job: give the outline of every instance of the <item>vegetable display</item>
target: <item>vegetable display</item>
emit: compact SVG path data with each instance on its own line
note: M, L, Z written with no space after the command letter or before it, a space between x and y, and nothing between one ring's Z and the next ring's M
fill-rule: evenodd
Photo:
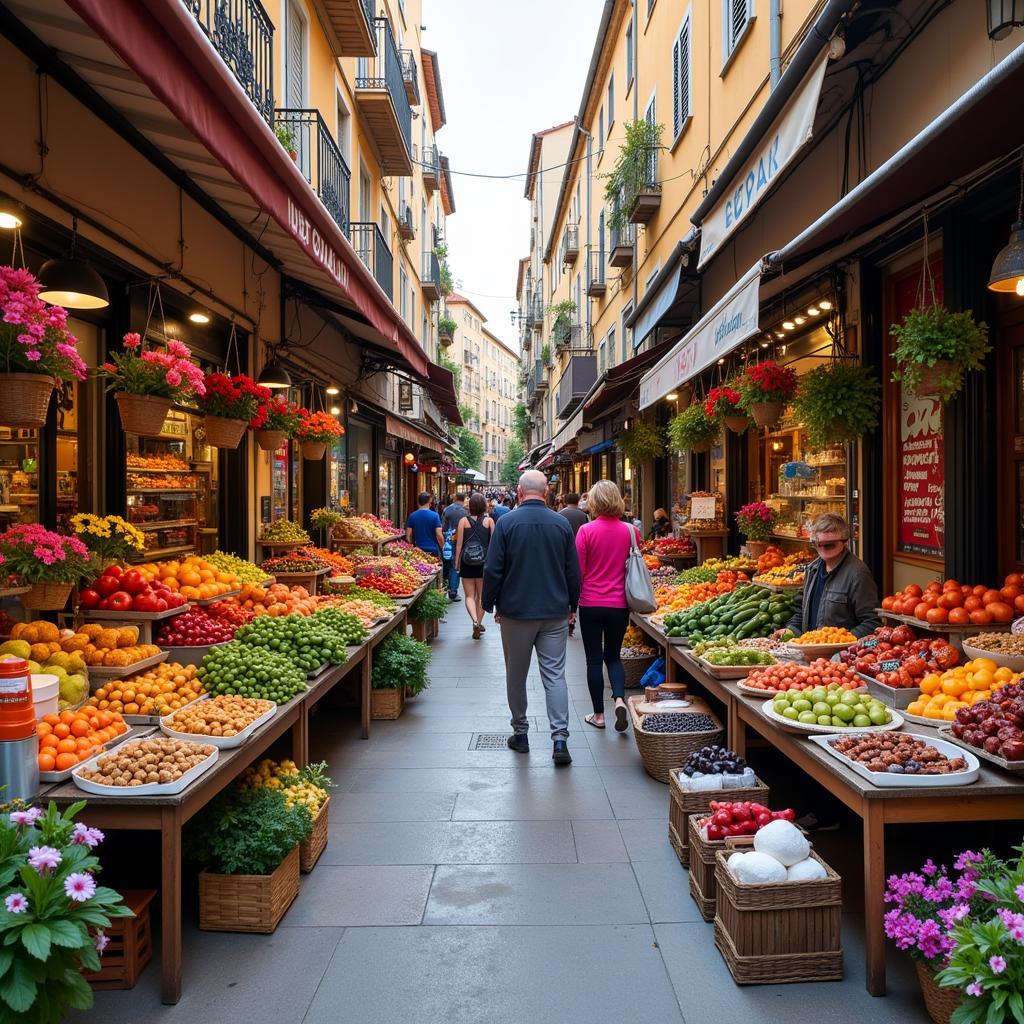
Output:
M1002 588L962 584L950 578L941 583L934 581L923 589L916 583L882 599L881 606L886 611L913 617L933 625L986 625L1011 622L1015 615L1024 615L1024 587L1021 574L1011 574L1006 577Z
M837 688L841 690L858 690L864 684L849 667L821 658L806 666L790 662L781 662L773 666L756 670L742 680L743 686L768 691L793 692Z
M326 774L327 762L311 764L302 769L298 768L294 761L286 759L279 763L265 757L258 764L247 768L239 784L242 788L278 790L284 798L286 807L290 808L298 804L304 806L312 816L316 815L329 796L329 790L334 784Z
M728 593L694 606L688 610L666 616L664 622L667 635L672 636L688 637L692 643L698 640L733 635L738 639L756 636L765 636L785 626L792 615L795 603L792 594L771 594L758 587L743 585Z
M233 694L271 700L281 705L306 689L306 674L287 655L271 650L243 643L237 639L225 645L213 648L205 655L195 677L211 694Z
M428 688L427 666L431 657L431 650L427 645L403 634L392 631L376 649L374 653L371 686L376 689L392 689L404 686L415 695Z
M715 641L701 641L694 649L694 654L715 666L767 666L775 664L775 658L764 652L751 648L739 646L735 641L726 643L722 646L717 646ZM701 648L699 653L697 647Z
M795 811L790 808L774 811L759 803L748 801L737 802L721 801L710 801L711 815L701 821L701 827L705 830L708 841L719 841L729 837L754 835L762 828L774 820L795 821Z
M819 687L803 692L784 692L774 696L773 707L776 714L800 724L826 726L842 729L851 727L858 728L885 725L892 721L892 711L878 700L845 689L835 683L825 687Z
M317 671L326 664L342 664L347 658L347 645L340 631L331 628L327 619L310 616L290 615L282 617L263 616L238 629L235 636L236 640L246 645L258 647L286 656L291 663L307 673ZM324 612L325 616L330 614L339 617L343 614Z
M218 551L205 556L207 562L214 567L234 576L242 583L260 583L266 579L266 573L253 563L229 553Z

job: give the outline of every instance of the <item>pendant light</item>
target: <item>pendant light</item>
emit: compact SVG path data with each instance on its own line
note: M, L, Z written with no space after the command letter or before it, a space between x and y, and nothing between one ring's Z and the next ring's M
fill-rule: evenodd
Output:
M42 286L38 296L45 301L67 308L86 309L104 308L109 305L108 291L102 278L89 264L76 256L77 231L77 217L73 217L71 246L68 255L63 258L50 260L44 263L39 273L39 279Z
M275 355L262 369L257 380L258 384L271 389L286 389L292 387L292 380L288 371L278 360Z
M1011 227L1009 243L996 255L988 284L989 289L996 292L1011 293L1024 297L1024 159L1022 159L1020 190L1017 218Z

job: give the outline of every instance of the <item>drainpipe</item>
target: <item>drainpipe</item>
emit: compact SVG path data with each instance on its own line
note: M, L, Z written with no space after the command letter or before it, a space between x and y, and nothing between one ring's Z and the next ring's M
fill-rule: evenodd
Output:
M585 136L587 148L586 155L586 233L587 255L587 280L584 287L588 290L592 272L591 200L592 146L592 134L582 127L577 120L577 129L581 135ZM587 299L587 316L586 320L587 336L591 335L592 328L591 307L591 300L588 294Z
M770 0L769 11L770 33L770 89L775 90L781 76L781 0Z

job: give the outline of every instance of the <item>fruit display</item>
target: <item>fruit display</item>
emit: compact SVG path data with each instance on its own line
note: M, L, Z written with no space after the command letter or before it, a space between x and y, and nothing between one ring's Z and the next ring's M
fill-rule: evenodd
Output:
M741 572L749 575L756 572L757 564L754 559L737 556L731 556L727 558L711 558L702 563L701 568L714 571L716 574L723 571Z
M780 817L766 823L754 832L754 850L750 852L735 852L728 858L727 866L739 883L757 885L818 880L827 878L827 872L821 862L811 856L810 845L802 832L788 818Z
M319 617L305 617L296 614L282 617L263 616L237 630L236 641L247 646L265 649L285 656L295 666L307 673L318 671L325 664L342 664L347 658L346 632L325 617L333 615L338 620L347 620L347 628L354 633L363 634L362 627L354 620L340 613L326 610Z
M914 583L895 594L883 598L881 605L884 610L897 614L910 616L933 625L984 625L1010 623L1016 615L1024 615L1024 588L1020 574L1007 575L1001 590L980 585L968 585L949 579L941 583L934 581L923 589Z
M727 748L716 744L706 746L689 754L681 770L683 774L690 778L712 775L743 775L748 766L744 758Z
M772 704L775 714L801 725L813 725L834 728L864 728L887 725L893 721L893 711L877 700L833 683L801 692L783 692L775 695Z
M285 543L308 544L312 541L310 536L299 524L287 519L279 519L264 526L260 534L259 540L274 543Z
M806 666L790 662L782 662L753 672L741 681L744 687L766 691L787 692L797 692L834 687L840 690L854 691L863 688L863 681L847 666L821 658Z
M692 538L684 535L680 538L668 537L656 539L653 544L654 554L669 557L687 557L696 555L696 546Z
M392 613L397 606L394 600L389 596L375 589L349 585L345 585L343 595L346 597L368 601L378 606L385 611Z
M397 597L407 597L412 595L420 585L418 580L412 580L407 576L389 575L385 576L374 572L359 576L361 586L368 588L375 589L387 595Z
M673 583L680 586L695 583L708 583L716 581L719 570L709 567L706 564L698 566L691 567L674 574Z
M45 715L37 724L39 771L44 772L66 771L87 760L107 743L129 730L121 715L115 712L88 707L75 711L67 710L57 714Z
M300 556L314 558L324 566L330 569L332 575L340 576L351 575L353 570L353 565L351 560L338 552L334 552L326 548L307 546L296 550L295 555Z
M832 749L875 773L939 775L966 771L967 763L963 757L949 758L921 738L906 734L887 733L859 736L844 736L830 743Z
M78 632L61 639L60 648L66 652L79 652L87 666L106 667L126 667L161 653L156 644L138 644L139 629L135 625L110 628L94 623L84 625Z
M714 731L720 727L710 716L700 713L687 713L661 712L653 714L648 714L643 717L642 727L645 732L662 733L690 733Z
M717 581L713 582L656 587L655 594L657 609L652 617L655 622L669 613L682 611L720 595L731 592L736 587L734 582Z
M394 535L396 531L394 527L390 522L368 514L361 515L347 515L333 527L333 536L343 540L356 541L372 541L381 540Z
M169 785L181 779L185 773L201 764L217 752L215 747L183 740L160 737L124 743L108 754L99 757L94 767L84 769L77 775L87 781L101 786L132 788L150 784Z
M1024 762L1024 688L1018 681L999 688L989 700L976 702L969 707L961 708L957 713L951 729L953 735L969 745L1011 762Z
M644 554L643 557L645 565L650 572L656 571L663 566L661 562L654 554Z
M183 666L173 662L165 662L125 679L112 681L96 690L87 702L88 706L129 715L162 716L177 710L205 693L205 688L197 677L197 665Z
M9 640L0 646L0 654L10 654L28 660L42 662L62 649L60 644L61 636L56 625L48 621L34 620L35 621L15 623L10 631Z
M192 491L197 489L198 478L195 474L187 473L169 473L162 475L146 475L129 471L126 476L128 490L155 491Z
M341 597L323 596L318 599L318 607L320 611L331 608L335 609L355 618L367 631L383 618L387 617L380 606L368 600Z
M868 676L880 683L898 689L916 688L927 674L944 671L957 665L960 659L960 652L945 640L937 638L918 638L911 627L902 625L896 627L882 626L839 654L840 660L862 675Z
M325 607L318 611L308 621L319 630L323 630L346 646L355 646L362 643L366 639L367 630L357 618L340 608Z
M0 661L15 658L27 660L30 673L55 675L58 679L58 711L79 706L88 694L88 679L86 662L80 652L64 652L59 643L31 644L25 639L13 639L0 644ZM50 635L57 629L51 622L16 623L12 631L20 637L25 637L27 628L29 636ZM31 632L33 626L43 626L43 633ZM40 658L33 658L33 649Z
M254 618L265 615L278 616L293 614L312 615L317 609L317 602L304 587L292 587L276 583L266 588L252 584L244 585L237 597L228 600L236 601L239 607L252 612Z
M939 721L953 721L960 709L991 700L997 691L1017 681L1018 677L1010 669L998 666L990 659L978 658L941 673L930 673L920 680L920 697L909 704L906 710L908 714Z
M203 609L207 616L226 626L236 628L249 622L255 617L252 610L240 606L235 598L228 598L206 605Z
M202 608L194 608L186 612L162 623L154 636L155 642L164 647L187 647L202 646L227 642L234 638L236 626L231 625L212 615Z
M207 563L224 572L232 575L241 583L261 583L266 580L266 573L253 563L232 554L218 551L205 556Z
M651 646L645 634L635 626L631 624L627 629L622 643L621 654L622 658L633 658L654 657L657 653L656 649Z
M196 677L210 694L238 694L244 696L271 700L278 704L284 704L306 688L306 672L286 655L274 650L243 643L237 639L225 645L213 648L204 656L201 666L197 669Z
M269 558L260 563L260 568L269 576L280 574L304 574L317 573L329 567L318 558L297 553Z
M778 629L782 629L792 616L795 602L792 594L770 594L762 589L744 584L732 591L697 605L683 612L667 615L663 621L667 636L688 637L691 643L704 639L733 635L738 639L754 636L766 636Z
M188 471L188 465L182 459L172 454L152 454L142 455L130 452L126 456L126 466L131 469L143 469L153 471L169 471L173 472Z
M757 558L757 573L763 573L786 564L786 554L779 546L772 544L768 544L764 551Z
M333 784L326 774L327 762L308 765L300 770L293 760L285 759L279 763L265 757L258 764L247 768L239 783L240 787L252 789L267 788L279 790L285 798L286 808L299 804L305 806L314 818L329 796L329 789Z
M700 826L707 840L718 841L730 837L755 835L759 830L774 820L795 821L795 811L791 808L774 811L757 802L747 801L736 802L724 801L710 801L709 806L711 813L708 817L703 819Z
M196 702L171 714L161 725L174 732L211 737L228 738L238 735L276 706L272 701L229 694L224 694Z
M238 590L240 580L231 572L222 570L198 556L190 556L181 560L141 564L135 568L152 582L161 582L187 600L207 600Z
M805 632L791 641L794 644L802 646L810 645L853 644L857 639L853 633L844 628L827 626Z
M1024 657L1024 635L1009 633L983 633L978 635L965 638L964 642L973 648L995 654L1013 657Z
M803 587L805 576L805 571L802 565L787 566L781 565L757 573L753 578L754 582L773 587L792 587L796 589Z
M161 581L150 582L144 574L135 569L124 570L120 565L110 565L89 587L82 589L78 595L78 606L85 611L100 610L104 611L154 613L180 607L186 603L186 596L173 590Z

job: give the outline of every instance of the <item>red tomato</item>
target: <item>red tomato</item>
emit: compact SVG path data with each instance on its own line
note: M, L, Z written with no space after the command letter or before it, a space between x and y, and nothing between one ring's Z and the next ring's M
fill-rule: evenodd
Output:
M982 601L980 597L974 596L973 594L965 598L963 606L969 613L982 608Z
M988 606L990 603L1001 601L1001 596L998 590L987 589L982 596L982 601L984 606Z
M926 591L932 593L941 593L942 589L942 585L937 581L931 581L927 586Z
M1014 616L1013 606L1001 601L994 601L987 605L985 610L991 615L994 622L1001 623L1007 623L1011 622Z
M111 610L118 611L127 611L132 609L133 605L133 598L131 594L125 591L116 591L109 596L109 606Z
M106 573L97 578L94 585L94 589L98 591L102 596L107 597L118 591L120 586L118 577Z
M159 600L155 594L150 594L142 593L136 595L134 599L134 610L141 612L152 613L160 610L158 606ZM164 603L166 608L166 601Z
M975 596L982 597L987 592L988 588L982 585L977 585L972 588L972 592Z
M943 590L954 589L958 591L961 589L961 585L957 581L953 579L947 579L942 586Z
M970 623L970 614L964 607L954 607L949 610L948 621L951 624L963 625Z
M917 597L921 596L922 592L922 588L916 584L912 584L906 587L903 593L908 597L912 596Z
M1024 587L1024 577L1020 574L1012 573L1007 575L1004 581L1004 586L1017 586Z
M1024 595L1014 598L1013 606L1016 613L1024 615Z
M992 615L986 608L981 608L970 612L970 620L972 624L979 625L986 625L992 623Z
M924 621L926 620L927 613L929 609L929 606L926 602L922 601L915 606L913 613L914 617Z
M949 614L946 608L940 607L936 607L928 610L926 614L926 621L931 624L945 624L948 620Z
M85 588L79 594L78 600L81 607L87 609L93 609L98 606L102 598L101 594L93 588Z
M147 582L140 572L136 570L131 570L124 573L120 582L120 589L128 592L132 594L138 594L145 590L147 586Z
M964 602L963 596L958 587L957 589L949 589L944 591L938 602L939 607L948 610L961 607Z
M1004 585L999 592L1003 601L1010 603L1012 603L1014 599L1022 593L1021 587L1017 585Z

